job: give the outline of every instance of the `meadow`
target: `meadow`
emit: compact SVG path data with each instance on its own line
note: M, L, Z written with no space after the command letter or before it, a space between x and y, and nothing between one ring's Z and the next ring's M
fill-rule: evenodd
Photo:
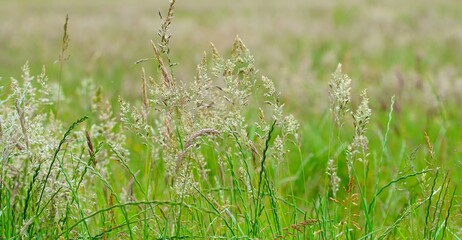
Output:
M462 5L455 0L364 1L354 0L330 1L211 1L124 0L38 1L17 0L0 2L0 148L0 239L380 239L460 239L462 235L461 207L462 127L462 69Z

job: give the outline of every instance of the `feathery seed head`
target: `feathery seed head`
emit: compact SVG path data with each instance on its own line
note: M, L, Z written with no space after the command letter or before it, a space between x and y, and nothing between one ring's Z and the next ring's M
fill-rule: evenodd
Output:
M342 73L342 65L338 64L336 71L332 75L332 79L329 84L330 91L330 95L331 107L330 109L334 117L335 122L339 128L343 125L344 121L344 116L350 111L348 105L351 99L350 95L351 87L351 80L348 75Z
M336 163L333 159L329 159L327 167L327 172L326 172L329 177L330 189L331 187L332 194L334 198L336 197L336 193L338 192L340 184L341 179L337 176L337 168Z

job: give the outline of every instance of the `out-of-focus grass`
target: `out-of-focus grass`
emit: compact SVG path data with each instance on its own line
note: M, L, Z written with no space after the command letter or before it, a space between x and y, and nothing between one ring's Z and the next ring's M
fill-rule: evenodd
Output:
M377 93L387 99L392 92L414 90L415 84L428 85L417 81L425 78L434 83L437 92L457 98L452 100L461 101L457 86L462 85L459 66L462 61L462 26L458 23L462 21L462 6L453 0L436 2L432 1L326 1L320 2L296 0L289 3L277 1L218 1L204 0L199 2L182 2L176 9L172 39L173 59L181 63L177 75L184 80L189 77L201 55L211 40L221 50L230 44L235 35L239 35L258 58L261 70L277 81L287 95L297 96L288 101L303 106L324 94L327 79L338 62L342 62L346 70L361 85L378 84ZM72 86L86 76L91 76L113 93L135 97L139 90L137 79L140 67L133 64L138 59L153 56L149 49L149 40L155 37L159 21L157 11L166 7L168 1L91 1L65 2L53 0L46 0L37 2L21 1L3 2L1 7L0 40L2 51L0 58L0 72L2 76L16 75L18 66L29 60L33 69L38 69L45 63L51 73L59 68L52 62L57 59L62 33L62 26L66 13L70 16L69 30L71 38L70 53L71 57L66 64L64 76L67 94L71 94ZM402 75L402 80L397 77L397 72ZM410 98L403 96L398 101ZM312 98L307 96L308 89ZM319 102L310 106L319 106Z

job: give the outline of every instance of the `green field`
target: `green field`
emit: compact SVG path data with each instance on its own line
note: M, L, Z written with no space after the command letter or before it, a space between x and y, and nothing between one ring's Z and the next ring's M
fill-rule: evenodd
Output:
M457 0L323 1L296 0L177 1L173 9L168 1L89 0L73 1L44 0L36 1L17 0L0 2L0 202L0 239L398 239L460 239L462 235L461 197L462 121L462 6Z

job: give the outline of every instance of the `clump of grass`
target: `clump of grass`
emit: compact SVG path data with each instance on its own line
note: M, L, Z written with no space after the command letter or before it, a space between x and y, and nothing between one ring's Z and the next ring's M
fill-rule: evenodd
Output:
M331 110L334 128L336 132L336 139L332 133L331 148L338 145L344 156L334 156L338 159L344 159L347 170L347 184L340 198L338 193L340 188L341 179L338 175L337 161L332 159L328 160L327 174L331 196L330 200L334 202L333 207L327 199L328 193L322 200L322 205L318 206L319 216L318 222L331 220L338 224L319 224L323 238L341 237L346 238L369 238L376 237L380 239L390 235L392 231L400 228L399 224L410 214L418 212L422 216L426 216L424 232L415 236L423 236L428 239L437 239L445 234L446 224L440 224L440 230L434 230L438 228L430 223L444 218L449 219L450 211L454 200L455 188L449 200L441 202L441 196L447 196L449 184L445 178L438 190L434 191L439 170L431 169L431 165L421 171L417 171L414 166L411 173L400 176L379 187L380 170L383 166L383 155L371 165L369 161L370 156L369 143L366 130L372 115L366 90L361 92L361 101L356 111L351 111L349 106L350 100L351 79L347 75L342 73L341 65L339 65L330 82ZM379 228L377 224L377 201L382 193L392 186L402 182L411 181L411 179L417 180L421 186L421 200L411 203L390 226L384 227L383 223ZM351 143L344 145L341 130L345 127L345 118L349 114L352 118L353 137ZM385 150L393 112L394 98L392 97L390 106L389 119L382 148L382 155ZM431 161L434 157L434 150L426 133L425 136L428 153ZM432 196L445 188L443 195L439 194L438 200L435 204L432 219L431 216ZM430 187L425 177L429 173L436 173L430 192L426 190ZM375 186L369 183L375 178ZM422 208L427 204L427 209ZM435 218L436 214L440 217Z
M166 65L164 59L170 62L163 36L160 43L152 45L159 67L159 77L146 78L143 70L142 87L142 106L134 107L120 98L122 120L127 128L138 135L147 149L145 156L148 176L159 175L165 176L165 190L173 201L198 204L208 208L221 219L213 223L215 227L204 234L212 234L212 230L220 235L258 237L265 226L271 226L276 234L281 232L277 196L271 180L274 169L267 162L283 162L288 140L298 136L298 125L293 116L284 114L283 105L279 101L279 96L271 80L263 76L258 76L253 57L240 38L236 37L229 58L222 57L212 43L210 54L204 53L202 61L198 64L194 80L187 84L175 78L170 66ZM182 224L186 219L190 219L183 206L175 206L165 216L170 229L174 229L177 236L185 233L189 227ZM160 182L147 177L143 185L151 192ZM260 117L254 121L246 115L248 110L256 107L260 113ZM199 224L213 224L206 219L211 217L204 213L197 213L205 220ZM163 167L163 172L149 166ZM273 209L266 209L267 200ZM166 22L173 18L169 13Z
M79 128L89 117L82 117L66 128L67 124L59 120L53 112L53 107L58 107L53 99L44 68L38 76L31 76L27 63L22 70L21 80L11 79L11 90L9 94L1 94L6 97L0 102L2 111L0 115L1 129L1 144L2 151L0 173L1 179L0 186L1 218L2 238L44 238L58 235L71 223L97 209L95 202L100 201L101 183L111 178L110 171L108 171L109 162L115 155L109 151L109 145L121 152L125 152L121 145L124 141L124 135L119 134L114 127L116 123L108 104L103 109L99 108L94 116L100 118L89 125L86 132ZM91 237L91 221L79 224L79 230L71 236ZM95 106L103 104L95 102Z
M69 188L58 181L62 172L71 170L68 168L58 169L55 164L58 159L67 158L69 152L79 152L76 148L66 145L67 154L60 151L72 129L69 129L61 140L62 123L55 119L53 114L43 113L43 108L50 104L47 82L44 71L36 78L30 75L27 63L23 68L22 84L17 79L12 79L12 93L5 98L1 105L2 111L1 119L2 127L2 147L3 151L1 165L1 188L2 218L7 221L1 221L5 238L22 236L26 237L35 232L40 224L42 226L58 224L66 208L66 199L69 194ZM70 143L74 142L78 139L74 136ZM36 88L35 84L41 86Z
M392 121L394 98L390 106L389 118L381 149L371 149L367 130L372 119L372 112L366 90L362 91L356 111L352 105L351 80L339 64L329 84L332 122L329 144L326 148L327 171L314 170L305 176L306 165L298 166L295 175L290 166L302 161L294 158L293 149L304 159L301 144L309 145L311 141L302 142L299 124L293 115L287 114L279 92L270 78L260 75L253 56L240 38L236 37L229 54L221 55L213 43L204 55L192 78L183 80L176 78L173 68L176 64L170 50L170 27L174 18L175 1L171 1L168 12L158 32L159 40L151 42L156 67L154 76L148 76L145 69L141 69L141 103L131 103L120 97L120 120L116 116L109 101L103 97L103 89L98 88L90 81L84 81L79 92L92 97L87 108L89 117L83 117L70 124L60 121L53 112L54 104L44 71L36 77L32 77L26 64L21 80L12 80L12 91L0 103L0 137L2 150L0 170L0 236L5 239L28 238L119 238L128 239L213 238L284 239L289 238L312 239L344 239L395 238L406 235L436 240L455 235L456 229L449 224L457 202L456 188L451 189L449 173L441 180L435 161L436 154L429 135L425 134L429 164L420 170L411 162L417 158L417 150L409 156L409 167L388 180L380 176L382 167L387 163L383 158ZM310 178L324 175L326 182L318 197L298 194L310 188ZM66 26L63 43L68 44ZM305 186L294 186L290 180Z

